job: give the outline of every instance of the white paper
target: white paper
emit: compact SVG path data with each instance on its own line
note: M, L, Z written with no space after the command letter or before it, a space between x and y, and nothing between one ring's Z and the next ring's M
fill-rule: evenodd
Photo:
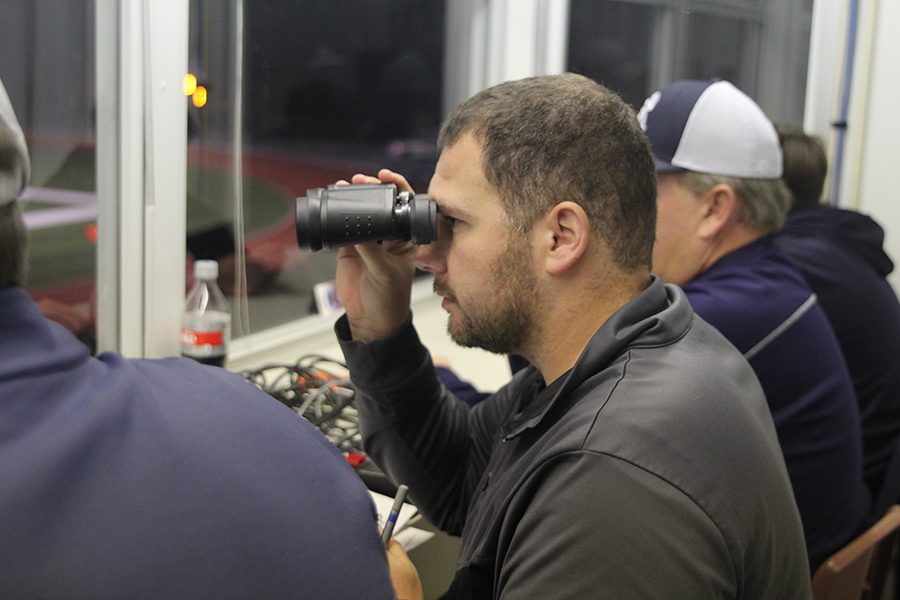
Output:
M375 504L379 517L379 525L383 526L388 518L394 499L388 496L376 492L370 491L370 494ZM393 531L393 536L401 531L408 525L410 521L417 513L417 508L410 503L404 502L398 515Z

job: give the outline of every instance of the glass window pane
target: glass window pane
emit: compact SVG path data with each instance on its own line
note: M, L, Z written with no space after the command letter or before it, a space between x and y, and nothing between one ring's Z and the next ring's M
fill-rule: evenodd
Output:
M633 106L640 106L647 94L677 79L706 79L717 77L730 80L757 100L775 121L801 122L804 105L812 0L793 1L789 0L612 0L570 0L570 27L567 70L584 74L612 88Z
M716 77L730 81L751 96L757 95L756 80L758 60L758 47L759 25L753 22L732 18L701 14L693 11L687 19L686 35L682 37L685 43L684 61L676 78L707 79Z
M568 70L587 76L615 91L627 102L633 106L640 107L647 95L653 91L652 75L654 71L655 25L661 11L657 8L607 0L572 0L570 11L570 29L568 55Z
M95 94L94 27L94 1L1 0L0 12L0 74L25 134L32 163L32 177L21 203L30 238L27 288L48 317L65 324L91 346L94 340L95 308L96 241L95 128L93 115Z
M407 175L416 190L425 191L436 160L435 141L440 122L445 9L443 0L356 0L337 3L327 0L292 2L258 0L244 5L242 46L237 45L235 4L209 0L192 0L189 68L208 92L202 108L190 98L187 221L189 259L210 257L220 261L220 283L235 305L234 255L242 233L245 237L247 291L249 295L249 332L235 314L234 336L258 331L315 312L313 285L334 278L334 252L305 253L297 249L294 228L294 198L312 187L322 187L358 172L374 173L380 166L395 169ZM243 202L243 229L235 232L234 224L242 218L234 209L235 157L233 143L239 136ZM235 131L237 52L242 52L242 113L238 115L239 131Z

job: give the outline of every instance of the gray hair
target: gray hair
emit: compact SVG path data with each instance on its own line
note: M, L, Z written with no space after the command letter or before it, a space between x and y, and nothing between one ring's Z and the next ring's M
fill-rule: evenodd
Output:
M783 226L792 202L791 192L781 179L753 179L688 171L680 175L682 184L696 196L701 196L714 186L720 184L727 184L734 190L739 200L738 211L739 221L748 227L769 234L777 233Z

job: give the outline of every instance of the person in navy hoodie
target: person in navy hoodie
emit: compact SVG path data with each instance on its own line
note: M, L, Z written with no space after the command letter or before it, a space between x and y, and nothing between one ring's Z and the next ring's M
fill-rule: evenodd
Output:
M650 140L656 159L658 183L658 217L652 269L667 282L682 286L696 313L719 330L749 361L761 383L774 420L802 521L812 570L861 531L869 509L870 497L862 477L862 448L859 415L851 380L838 343L822 308L800 274L771 239L782 226L790 205L790 195L781 179L782 157L775 128L757 105L728 81L682 80L657 91L646 100L638 117Z
M31 170L25 140L0 81L0 483L0 598L174 599L179 598L394 598L394 593L371 499L358 476L322 434L237 374L184 359L132 360L109 352L96 357L64 327L46 319L22 287L26 261L26 233L17 200Z
M861 413L863 437L864 476L874 499L872 519L878 519L888 507L900 499L900 453L894 451L900 432L900 302L886 278L893 271L893 263L883 249L884 231L871 217L853 211L820 204L827 169L827 160L821 142L799 128L777 127L783 153L784 179L793 196L793 204L784 227L775 238L775 242L802 274L816 295L834 330L850 371ZM885 477L892 460L896 461L885 486Z

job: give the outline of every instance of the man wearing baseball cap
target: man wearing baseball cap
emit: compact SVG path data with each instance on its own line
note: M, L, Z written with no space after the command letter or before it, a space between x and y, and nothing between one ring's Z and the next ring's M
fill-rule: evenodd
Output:
M28 181L30 164L24 137L4 87L0 81L0 483L0 598L395 598L384 548L379 536L372 502L362 483L335 447L308 423L237 375L185 359L131 360L109 352L95 358L67 329L44 318L23 287L27 237L16 199ZM414 597L416 580L401 589ZM392 564L399 564L396 549L391 551Z
M653 270L667 282L682 285L696 313L721 331L747 357L766 393L802 519L812 570L859 532L869 507L869 494L863 482L859 415L849 374L832 330L812 291L770 239L782 226L790 205L790 195L781 180L782 157L775 128L757 105L728 81L683 80L671 84L647 98L638 117L650 140L656 159L658 182L657 238L653 254Z

